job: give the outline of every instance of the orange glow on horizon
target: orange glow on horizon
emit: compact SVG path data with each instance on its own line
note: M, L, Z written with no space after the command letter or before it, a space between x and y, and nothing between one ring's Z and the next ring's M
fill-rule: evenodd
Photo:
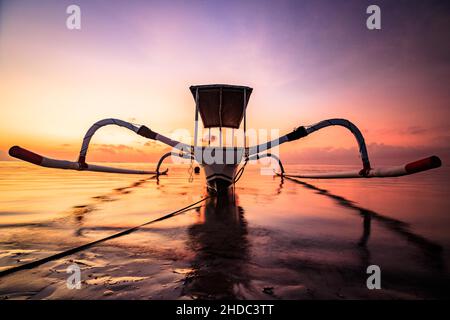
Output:
M0 31L0 103L2 110L0 121L0 160L8 160L7 151L12 145L19 145L52 157L75 159L85 131L97 120L114 117L146 125L161 134L168 135L180 128L193 131L194 102L188 88L191 84L223 83L248 85L254 88L248 109L248 127L256 129L279 129L282 135L296 127L335 117L348 118L360 127L370 148L374 143L374 155L380 159L410 157L405 148L414 148L413 156L421 156L428 152L449 154L450 140L448 94L438 83L440 66L427 67L426 63L404 66L409 57L398 59L400 47L389 51L396 38L385 30L383 43L372 37L368 49L361 45L338 47L340 32L323 44L312 35L329 35L311 22L311 28L298 28L293 21L272 18L270 7L261 6L261 12L252 20L238 14L226 16L223 22L210 20L210 8L172 7L162 3L156 5L135 4L125 7L118 4L109 7L107 17L99 14L105 7L80 1L86 16L82 30L75 32L67 30L61 22L64 5L43 1L37 15L32 7L6 1L4 5ZM145 140L116 128L105 128L96 136L90 157L95 161L155 161L165 149L158 145L144 146ZM331 162L333 153L349 161L357 159L355 142L350 134L339 128L332 128L282 147L282 156L291 161L320 161L326 151ZM354 34L363 43L373 34ZM375 60L373 51L384 54ZM279 39L278 34L284 34L289 41ZM404 52L416 58L408 47ZM332 61L328 55L332 50L334 55ZM350 26L339 25L344 30Z

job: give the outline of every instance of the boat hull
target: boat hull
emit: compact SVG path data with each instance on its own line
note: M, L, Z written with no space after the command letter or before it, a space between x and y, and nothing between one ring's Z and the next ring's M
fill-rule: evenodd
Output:
M222 193L223 192L227 192L228 188L232 185L236 175L237 169L242 160L244 153L244 148L228 147L196 147L194 155L197 162L201 165L204 170L207 182L208 189L214 191Z
M229 181L224 179L218 178L217 178L207 181L207 188L209 192L221 194L226 194L230 188L230 187L233 183Z
M221 193L226 192L229 187L233 184L234 177L235 177L238 166L238 164L215 164L207 165L203 164L202 166L204 170L207 182L207 186L209 190L214 191Z

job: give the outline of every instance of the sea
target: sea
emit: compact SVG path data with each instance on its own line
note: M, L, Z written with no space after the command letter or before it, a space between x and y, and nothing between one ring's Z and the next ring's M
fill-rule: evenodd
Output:
M192 174L189 165L169 164L167 175L131 175L48 169L21 162L6 161L0 162L0 299L320 299L449 299L450 229L450 167L446 166L426 172L398 178L342 179L330 180L282 178L255 164L247 166L242 177L227 195L217 196L207 191L203 170L198 174ZM345 171L358 168L353 166L309 165L285 165L287 173ZM36 261L117 234L112 238L62 256L33 265ZM117 167L153 170L156 164L134 163L111 164ZM2 276L1 272L30 263L27 268Z

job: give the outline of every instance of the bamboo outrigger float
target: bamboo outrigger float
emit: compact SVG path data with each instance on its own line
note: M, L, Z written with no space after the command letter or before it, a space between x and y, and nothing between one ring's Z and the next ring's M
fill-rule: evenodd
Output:
M310 126L300 126L289 133L271 141L248 147L245 138L247 128L246 119L246 109L253 89L249 87L219 84L217 85L205 85L191 86L190 90L194 97L196 106L195 113L194 145L188 145L172 139L153 131L144 125L138 126L123 120L115 119L106 119L96 122L85 134L79 156L77 161L58 160L47 158L17 146L12 147L9 151L10 156L41 166L51 168L131 174L164 174L168 171L160 171L161 164L168 156L176 156L194 160L204 167L208 188L220 192L227 190L243 174L243 169L248 161L254 160L264 157L271 157L278 161L281 171L278 175L284 175L288 177L322 179L351 178L394 177L408 175L442 166L441 161L436 155L400 166L381 168L372 168L363 136L358 128L348 120L342 119L330 119L322 121ZM341 126L349 130L354 136L358 145L362 163L362 169L354 171L295 175L286 174L280 160L275 155L265 152L272 148L287 142L291 142L307 136L312 133L329 126ZM124 127L146 138L159 141L177 150L172 151L163 155L160 160L155 171L146 171L116 168L87 164L86 158L90 140L97 130L108 125L114 125ZM222 137L220 133L219 146L198 146L199 113L205 129L219 128L221 134L223 128L239 129L243 121L244 140L242 147L228 147L222 146ZM237 169L242 162L241 170Z

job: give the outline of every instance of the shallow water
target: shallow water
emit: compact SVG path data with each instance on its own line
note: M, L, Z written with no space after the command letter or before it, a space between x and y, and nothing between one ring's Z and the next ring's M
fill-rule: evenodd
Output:
M144 227L134 232L29 270L25 270L0 278L0 297L7 299L205 299L235 298L243 299L371 299L448 298L450 227L450 191L448 186L450 168L446 167L425 173L399 178L358 180L289 180L260 174L260 167L249 165L236 187L235 201L230 197L210 198L192 209L170 218ZM189 182L188 166L170 165L169 175L158 178L143 176L67 171L42 168L18 162L0 162L0 271L84 244L141 224L191 204L207 195L202 173ZM81 268L82 288L69 290L66 285L67 267L74 263ZM373 263L381 268L381 290L368 290L366 268ZM286 172L346 170L351 166L286 166ZM147 164L115 164L126 167L154 168Z

